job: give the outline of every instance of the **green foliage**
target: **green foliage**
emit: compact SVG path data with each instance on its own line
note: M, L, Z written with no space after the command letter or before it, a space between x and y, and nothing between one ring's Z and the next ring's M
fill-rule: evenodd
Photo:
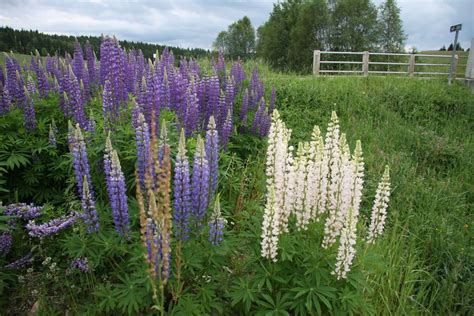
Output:
M221 50L228 56L235 59L239 57L242 58L247 59L253 55L255 50L255 31L250 20L246 15L243 18L229 25L227 31L221 31L218 35L213 45L216 50Z
M397 5L395 0L387 0L380 5L379 12L379 38L380 36L379 44L381 49L386 52L394 52L403 51L403 47L406 37L404 34L402 27L402 22L400 18L400 10Z

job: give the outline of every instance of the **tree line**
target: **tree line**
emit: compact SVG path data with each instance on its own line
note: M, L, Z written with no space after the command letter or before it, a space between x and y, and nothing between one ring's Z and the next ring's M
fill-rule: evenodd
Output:
M369 0L287 0L274 4L269 20L257 29L257 41L255 37L255 31L247 17L240 20L230 25L227 31L220 32L214 44L214 48L223 50L231 57L239 56L243 58L251 57L255 55L264 59L275 69L303 72L310 71L313 50L356 51L371 51L398 52L404 49L405 37L400 16L400 10L395 0L385 0L378 8Z
M78 36L78 37L62 35L48 34L42 33L36 30L16 30L10 27L0 27L0 51L27 54L34 53L36 48L42 56L58 54L63 57L65 53L73 54L76 37L83 46L88 40L99 58L101 38L100 36ZM152 58L157 49L160 53L167 46L157 44L120 40L119 42L122 47L128 49L141 49L145 58ZM167 47L177 56L200 58L198 57L205 57L210 55L210 51L199 48L194 48L190 49L186 48L172 47Z

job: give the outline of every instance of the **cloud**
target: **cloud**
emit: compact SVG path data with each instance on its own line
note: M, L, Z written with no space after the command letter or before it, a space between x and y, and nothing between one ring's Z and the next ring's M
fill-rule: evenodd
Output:
M218 32L227 28L228 25L247 14L256 29L268 19L273 6L273 0L166 0L81 0L71 1L49 0L0 0L0 25L6 25L16 28L33 29L48 33L75 35L97 35L104 34L115 35L121 39L157 43L185 47L199 47L209 49ZM443 45L449 45L454 36L449 33L449 25L463 23L463 29L460 34L460 40L463 47L470 46L470 40L474 35L473 25L474 7L473 0L398 0L405 31L408 36L406 44L421 49L437 49ZM377 6L384 0L373 0Z

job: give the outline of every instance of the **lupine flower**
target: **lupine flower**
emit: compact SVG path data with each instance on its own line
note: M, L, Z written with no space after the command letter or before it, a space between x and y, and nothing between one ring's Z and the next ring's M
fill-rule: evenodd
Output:
M275 192L274 185L270 185L267 195L267 200L262 224L261 247L261 255L275 262L277 261L278 247L278 243L280 232L280 211L277 204Z
M311 194L308 190L308 184L309 178L308 169L309 161L308 163L309 148L309 144L300 142L298 147L297 154L295 160L295 201L294 205L296 217L296 222L298 229L306 230L311 218L311 209L309 205L310 195Z
M33 101L26 87L24 87L25 102L23 108L25 124L26 129L31 132L35 130L37 126L35 110L33 105Z
M122 236L127 237L129 233L130 220L129 219L126 191L125 180L121 167L117 152L113 149L110 138L110 131L106 141L106 145L104 157L104 163L106 178L107 189L113 217L115 229Z
M24 220L29 220L34 219L38 217L42 214L43 206L35 206L32 204L18 203L13 204L7 205L4 214L8 216L14 216Z
M72 269L76 269L84 273L87 273L91 271L91 268L89 264L88 259L87 257L82 257L74 259L71 263L70 266Z
M270 115L272 113L275 107L276 93L275 87L272 87L270 100L269 111L268 111Z
M49 126L49 134L48 141L50 145L56 148L57 145L55 133L53 128L51 124Z
M208 205L209 191L209 175L210 177L208 161L206 157L206 152L204 147L204 143L201 137L198 135L195 154L194 158L192 180L192 199L193 215L196 221L199 222L204 218Z
M209 164L210 194L209 200L211 200L213 195L216 191L218 182L218 163L219 155L218 157L219 136L216 127L215 121L213 116L210 116L208 127L206 132L205 145L206 156Z
M83 211L82 217L87 227L87 232L90 233L97 232L99 229L99 223L98 218L97 211L95 207L95 202L91 193L86 176L84 174L83 183L83 188L82 192L83 194L81 200L81 204Z
M136 134L137 156L137 165L138 173L140 181L142 188L145 188L145 174L148 167L149 162L150 148L150 137L149 128L142 113L140 113L138 117L138 125L136 129Z
M348 216L340 234L340 243L336 260L336 265L335 269L331 274L336 275L337 279L346 278L352 264L355 255L356 233L357 218L358 214L355 214L354 210L350 207Z
M181 129L178 151L174 172L174 221L176 229L176 233L175 235L177 240L188 240L189 220L191 213L191 196L190 179L189 162L186 153L186 143L184 131L185 130Z
M219 79L220 85L222 87L224 87L225 83L226 75L226 66L223 52L221 49L218 54L218 58L217 61L214 65L214 70Z
M372 207L371 222L367 239L368 243L374 243L375 239L383 233L386 218L387 214L387 210L390 196L390 179L389 168L390 167L386 166L383 176L378 186L375 197L373 208Z
M215 246L219 245L223 239L223 230L227 221L223 218L221 214L220 203L220 198L218 193L217 195L214 204L213 212L208 223L209 227L209 241Z
M326 207L328 176L328 164L324 149L324 142L319 127L315 126L313 130L312 137L310 144L309 157L310 161L309 170L308 192L312 192L311 199L309 202L311 209L311 218L319 222L319 217L326 211Z
M240 111L239 120L240 118L240 124L244 125L247 119L248 110L249 102L249 96L248 89L245 89L242 100L242 105Z
M187 90L186 95L186 100L185 121L186 135L191 136L198 126L199 114L198 102L196 93L194 83L191 83Z
M34 237L44 237L53 235L57 234L63 230L70 227L76 223L78 216L74 211L73 213L57 218L45 223L41 224L36 224L34 220L30 220L28 224L25 226L28 231L29 236Z
M225 151L227 149L227 145L229 141L230 136L232 132L233 126L232 114L232 110L233 109L229 108L227 115L222 128L221 137L221 144Z
M94 115L92 109L90 109L90 112L87 127L87 131L91 133L93 133L95 131L96 123Z
M9 264L4 266L4 268L9 269L21 269L31 264L34 260L32 253L30 253L25 256Z
M240 58L238 58L238 59L233 65L231 68L230 72L230 76L234 78L235 85L238 87L240 87L242 86L242 82L246 79L245 73Z
M12 235L11 232L4 232L0 233L0 255L4 256L8 254L11 249L11 248L13 241Z

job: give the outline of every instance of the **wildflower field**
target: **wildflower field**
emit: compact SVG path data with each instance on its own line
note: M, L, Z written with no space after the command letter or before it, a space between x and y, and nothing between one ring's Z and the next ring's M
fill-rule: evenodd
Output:
M472 314L474 293L473 205L474 201L474 99L470 91L459 83L448 87L445 81L376 77L314 77L272 73L263 63L226 60L222 53L211 60L181 60L165 49L155 61L146 60L140 52L122 50L114 38L104 36L99 53L76 43L74 56L51 57L3 55L0 72L0 309L4 315L23 315L31 311L41 315L149 315L341 315Z

